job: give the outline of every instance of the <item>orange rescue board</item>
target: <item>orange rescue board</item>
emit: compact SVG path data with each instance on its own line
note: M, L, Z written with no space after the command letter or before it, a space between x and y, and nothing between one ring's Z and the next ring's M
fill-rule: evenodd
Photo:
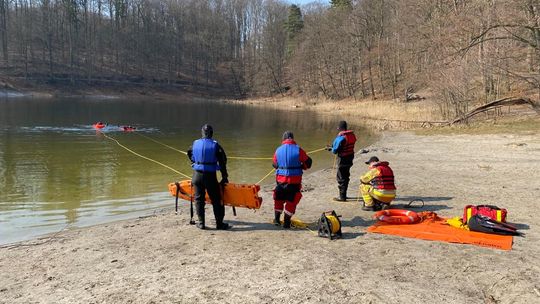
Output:
M367 232L395 235L404 237L453 243L469 244L505 250L512 250L513 237L505 235L498 235L464 230L452 227L446 224L446 219L438 216L434 214L426 218L420 214L424 219L419 223L415 224L401 225L391 224L383 222L378 222L368 228Z
M260 190L260 186L252 184L241 184L227 183L223 189L222 198L225 206L253 209L260 209L262 202L262 198L257 195ZM190 200L194 190L191 186L191 180L179 181L180 186L180 190L178 193L179 198L186 200ZM167 186L172 196L176 196L177 188L176 183L171 183ZM206 203L210 204L211 203L207 192L205 198Z

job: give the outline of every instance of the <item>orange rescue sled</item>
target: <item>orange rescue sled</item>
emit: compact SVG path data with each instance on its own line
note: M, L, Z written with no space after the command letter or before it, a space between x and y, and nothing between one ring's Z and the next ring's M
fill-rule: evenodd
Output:
M225 206L229 206L252 209L260 209L262 202L262 198L257 195L260 190L260 186L252 184L239 184L229 183L224 186L222 198ZM180 189L177 196L185 200L190 200L195 190L191 186L191 179L178 182ZM167 186L172 196L176 196L177 190L176 183L171 183ZM211 203L207 192L205 198L206 203Z
M511 250L513 240L512 236L490 234L459 229L446 224L446 219L438 216L432 212L423 212L419 214L423 221L415 224L399 225L382 222L378 222L368 228L367 232L395 235L404 237L446 242L453 243L469 244L505 250Z

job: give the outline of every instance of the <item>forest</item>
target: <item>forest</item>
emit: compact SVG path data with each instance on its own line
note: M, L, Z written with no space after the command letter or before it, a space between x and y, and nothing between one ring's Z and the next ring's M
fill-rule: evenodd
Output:
M0 76L5 81L10 79L76 86L81 84L95 86L126 83L152 85L159 87L189 87L201 90L214 89L236 96L261 96L294 94L331 99L398 99L406 101L430 96L451 105L447 110L450 117L466 111L471 103L485 103L514 93L540 99L540 0L333 0L326 4L316 2L301 6L277 0L0 0Z

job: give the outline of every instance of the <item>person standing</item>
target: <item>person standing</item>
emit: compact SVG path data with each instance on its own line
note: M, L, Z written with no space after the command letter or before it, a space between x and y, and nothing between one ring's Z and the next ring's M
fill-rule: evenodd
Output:
M347 200L347 191L350 179L350 170L353 164L354 154L355 154L354 149L356 141L356 137L353 131L348 129L347 122L345 121L340 121L337 128L339 132L332 145L333 146L326 148L336 155L337 176L337 180L339 192L339 196L334 198L334 200L342 202Z
M192 164L193 171L192 184L195 189L194 199L196 203L196 211L198 219L196 226L201 229L205 229L205 192L207 191L212 204L216 223L216 229L221 230L226 230L232 227L228 224L223 222L225 214L225 209L221 199L221 187L228 183L228 175L226 167L227 158L225 152L218 142L212 139L213 135L213 129L211 125L205 124L202 128L202 138L194 141L192 147L189 148L187 154ZM222 178L218 184L216 171L220 170Z
M291 217L295 214L297 205L298 205L302 196L301 191L301 186L303 170L311 168L312 164L312 160L303 149L298 146L294 140L294 134L290 131L285 131L282 137L282 145L276 149L273 159L273 166L276 170L276 185L273 196L274 200L274 208L275 214L274 225L280 225L281 212L285 212L284 219L283 228L287 229L291 227Z

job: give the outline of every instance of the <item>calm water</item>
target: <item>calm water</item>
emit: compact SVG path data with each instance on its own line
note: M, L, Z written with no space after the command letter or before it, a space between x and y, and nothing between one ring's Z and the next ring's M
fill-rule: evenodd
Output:
M169 170L131 154L91 128L91 124L99 120L111 124L102 131L135 151L172 167L186 174L191 175L189 161L185 155L151 141L147 137L186 151L192 141L200 136L200 126L206 122L212 123L215 130L214 136L230 156L271 157L285 130L292 129L299 144L307 151L318 149L330 142L335 134L336 117L322 117L310 112L290 112L271 109L259 109L238 105L219 104L206 102L181 102L81 99L34 99L14 98L0 101L0 243L7 243L31 238L41 234L57 231L67 226L82 226L138 216L151 213L153 209L173 206L173 199L167 192L167 183L183 178ZM229 179L234 182L256 183L271 169L271 161L243 161L230 159L229 164ZM316 168L332 166L332 158L326 151L312 154ZM112 125L136 125L137 132L122 132ZM360 135L361 144L370 140ZM366 133L356 128L358 134ZM272 182L271 176L265 182Z

